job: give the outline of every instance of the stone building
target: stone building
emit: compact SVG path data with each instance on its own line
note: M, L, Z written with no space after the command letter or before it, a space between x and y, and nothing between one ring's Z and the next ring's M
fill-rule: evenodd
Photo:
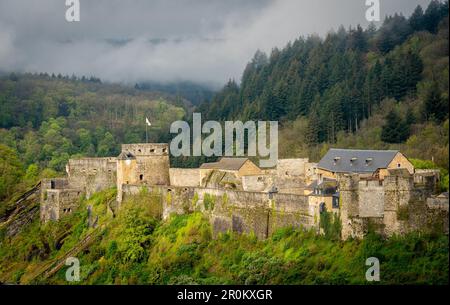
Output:
M169 153L168 144L144 143L146 144L123 144L121 153L117 159L117 179L116 183L118 190L118 202L122 202L122 186L127 184L140 185L170 185L169 167Z
M77 208L82 196L84 196L84 190L81 188L70 187L68 179L64 178L54 178L52 179L43 179L41 182L40 214L40 220L45 223L51 220L57 220L66 215L70 214L77 209Z
M155 192L161 203L161 217L166 218L172 213L185 213L196 210L203 212L210 220L215 233L229 230L248 233L254 231L258 237L265 238L281 227L290 226L320 231L320 213L332 211L340 216L342 227L341 236L345 239L350 237L361 238L371 229L383 235L403 234L415 230L448 232L448 194L436 195L439 176L435 170L417 171L399 151L330 150L318 165L305 158L279 160L276 169L262 170L247 158L223 158L218 162L203 164L200 168L190 169L170 168L168 144L147 144L123 144L119 157L70 159L66 167L67 178L44 179L41 183L41 202L40 213L41 221L57 220L78 209L81 197L90 197L93 193L117 186L117 203L122 202L123 198L146 188Z
M340 203L340 213L342 224L342 238L346 239L350 237L361 238L371 229L385 236L391 236L395 234L402 234L417 230L425 232L431 232L435 231L448 233L448 198L446 205L436 205L433 210L429 207L430 203L427 199L431 197L435 188L431 183L422 184L418 185L414 183L414 176L405 168L389 169L383 180L369 178L356 174L338 174L337 178L339 187Z
M414 173L414 167L408 159L400 152L396 150L364 150L342 149L330 149L324 157L319 161L317 168L317 172L319 180L325 177L336 179L338 174L349 173L359 173L361 176L374 177L381 180L388 174L388 169L401 168L406 168L411 175Z
M117 162L116 157L108 157L106 158L90 158L70 159L66 166L66 170L68 177L68 183L71 188L82 189L85 191L87 199L93 194L99 191L116 186Z
M223 188L243 190L242 179L247 176L259 176L263 175L263 171L248 158L231 158L225 157L216 162L202 164L199 169L200 171L200 185L209 188Z

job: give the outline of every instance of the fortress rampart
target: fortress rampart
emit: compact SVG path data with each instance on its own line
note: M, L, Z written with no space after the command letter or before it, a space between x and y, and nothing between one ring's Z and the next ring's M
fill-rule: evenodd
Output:
M341 236L345 239L350 237L361 238L371 230L387 236L415 231L432 232L436 231L448 233L448 198L433 197L439 179L431 170L412 174L403 168L387 169L383 180L356 174L337 174L330 192L330 180L323 180L316 175L317 165L305 159L291 159L279 160L277 168L250 175L237 174L238 170L170 168L168 144L124 144L120 155L116 158L88 158L69 160L67 167L67 178L42 180L41 221L57 220L75 210L79 206L80 198L108 188L117 187L117 200L119 209L122 201L144 189L153 193L160 203L161 218L167 219L171 215L201 211L209 218L215 234L226 231L253 233L260 238L266 238L279 228L288 227L311 229L320 232L320 214L326 211L339 214L342 224Z
M200 211L207 215L212 225L214 234L221 232L230 231L241 233L253 233L259 238L267 238L276 230L283 227L292 227L309 229L314 228L318 230L319 223L317 214L319 210L310 207L307 196L288 194L272 194L257 192L251 192L195 187L123 185L123 201L131 195L138 195L144 188L160 198L162 218L166 219L172 214L183 214L196 211Z

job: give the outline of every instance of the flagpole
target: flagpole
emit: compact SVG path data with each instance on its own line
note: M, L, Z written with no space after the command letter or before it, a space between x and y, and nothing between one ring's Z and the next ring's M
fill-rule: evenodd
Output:
M146 143L148 143L148 125L146 122L145 126L146 124Z

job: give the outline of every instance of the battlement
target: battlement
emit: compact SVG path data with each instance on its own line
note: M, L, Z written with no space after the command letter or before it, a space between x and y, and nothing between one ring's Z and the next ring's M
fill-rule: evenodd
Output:
M343 238L364 236L372 224L376 224L378 233L388 236L415 230L430 230L430 223L443 221L448 215L448 197L428 200L435 192L439 177L437 171L431 170L412 172L405 168L385 168L383 173L333 173L333 177L320 174L317 165L304 158L279 160L276 169L262 171L255 166L256 171L248 170L244 173L238 173L243 167L241 161L231 160L209 164L210 168L204 167L192 169L170 168L169 159L169 145L162 143L143 143L139 144L123 144L121 154L117 157L70 159L66 167L68 178L43 179L41 195L41 221L55 220L75 210L79 205L81 195L89 198L92 194L108 188L117 187L117 201L119 206L125 196L138 192L143 188L158 192L162 202L161 216L165 217L173 213L186 213L194 207L209 215L214 232L229 230L240 232L256 232L258 237L265 238L278 228L289 226L319 229L320 213L327 211L339 213L342 225L341 234ZM333 180L332 192L320 192L319 188L328 180ZM442 227L448 232L448 221Z
M122 144L122 152L128 152L132 154L137 157L142 156L168 156L169 152L169 147L167 143L141 143L139 144Z

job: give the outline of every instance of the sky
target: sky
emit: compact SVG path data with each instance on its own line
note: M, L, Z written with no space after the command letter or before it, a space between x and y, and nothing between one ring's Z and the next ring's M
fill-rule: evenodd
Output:
M93 75L109 82L133 83L147 81L163 82L190 81L212 86L222 85L230 78L239 81L243 70L258 49L269 53L274 46L281 48L298 37L316 34L322 36L341 25L347 28L359 24L366 27L368 22L365 18L366 0L130 0L80 0L80 22L67 22L65 17L67 8L64 0L0 0L0 71L60 73L66 75L89 76ZM384 16L399 13L409 16L418 4L425 8L431 0L380 0L381 21Z

